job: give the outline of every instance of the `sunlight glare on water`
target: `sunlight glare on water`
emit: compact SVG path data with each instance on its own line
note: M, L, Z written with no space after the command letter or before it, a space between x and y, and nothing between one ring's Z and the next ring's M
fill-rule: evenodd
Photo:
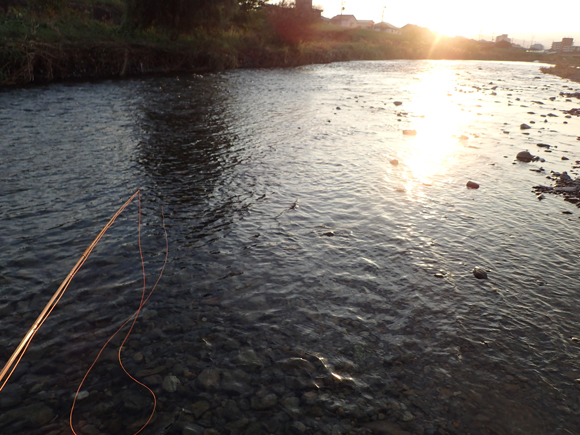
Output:
M429 70L422 73L408 88L412 95L412 100L408 105L408 110L416 114L413 127L417 132L417 136L407 136L408 148L404 150L403 161L406 167L405 175L406 179L405 188L411 197L421 191L423 185L431 186L436 180L444 179L448 171L457 161L457 152L460 147L459 138L463 133L465 127L471 120L474 114L465 111L455 102L450 101L450 93L457 85L455 78L455 71L446 65L438 64Z

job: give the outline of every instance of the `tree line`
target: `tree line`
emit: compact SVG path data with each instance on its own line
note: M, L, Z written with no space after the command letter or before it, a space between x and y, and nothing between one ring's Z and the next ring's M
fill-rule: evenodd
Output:
M125 0L127 7L127 23L130 28L146 28L154 26L169 30L177 35L182 34L197 28L202 28L206 30L211 30L226 27L232 24L242 24L247 20L250 13L264 4L266 0Z

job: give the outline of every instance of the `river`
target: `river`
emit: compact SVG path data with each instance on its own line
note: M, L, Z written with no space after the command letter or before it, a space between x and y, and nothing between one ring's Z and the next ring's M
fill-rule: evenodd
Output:
M210 74L57 84L0 91L0 365L7 359L77 260L118 208L140 188L142 196L141 237L148 290L157 279L165 259L164 215L169 247L166 269L121 353L125 368L157 393L157 410L143 434L345 434L349 433L430 434L579 434L580 422L579 209L555 194L538 201L531 187L550 184L550 170L578 176L580 119L563 112L580 106L580 100L559 95L579 91L578 84L540 73L538 64L464 61L376 61L307 66L293 69L241 70ZM0 431L13 434L68 434L69 415L76 390L103 343L140 305L143 282L138 243L138 206L135 200L110 229L39 333L0 397ZM139 430L152 410L153 396L123 373L115 355L122 337L116 337L84 382L72 421L78 434L131 434ZM525 163L514 160L517 153L527 149L545 161ZM475 279L473 267L485 268L489 279ZM467 189L467 181L478 183L479 189Z

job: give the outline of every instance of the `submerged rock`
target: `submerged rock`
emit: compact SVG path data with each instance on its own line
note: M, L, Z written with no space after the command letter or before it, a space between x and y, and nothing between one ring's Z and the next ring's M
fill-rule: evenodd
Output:
M480 187L479 184L476 183L471 181L468 181L466 185L467 188L474 189L478 189Z
M394 159L389 161L391 162L390 163L395 166L397 166L399 164L398 160Z
M476 277L478 279L487 279L488 277L486 270L480 267L475 267L472 272L475 278Z
M162 385L163 389L168 392L172 393L176 391L178 386L181 382L180 381L176 376L170 375L164 378Z
M523 130L530 129L532 128L528 125L524 123L520 125L520 129Z
M414 136L417 135L417 131L416 130L406 129L407 130L403 130L403 134L406 135L410 135Z

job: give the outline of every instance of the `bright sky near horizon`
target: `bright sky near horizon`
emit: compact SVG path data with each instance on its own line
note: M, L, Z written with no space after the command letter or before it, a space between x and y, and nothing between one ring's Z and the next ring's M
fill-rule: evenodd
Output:
M400 27L406 24L416 24L449 36L458 35L476 39L491 40L492 36L507 33L510 38L514 38L516 43L528 46L532 40L549 46L552 41L559 41L563 37L575 37L574 45L580 45L580 0L561 0L554 2L531 0L525 2L513 0L487 0L483 2L470 2L463 0L426 0L404 1L367 0L313 0L313 4L324 8L323 16L330 18L340 13L342 2L345 8L343 14L352 14L358 19L380 22L384 7L384 21Z

